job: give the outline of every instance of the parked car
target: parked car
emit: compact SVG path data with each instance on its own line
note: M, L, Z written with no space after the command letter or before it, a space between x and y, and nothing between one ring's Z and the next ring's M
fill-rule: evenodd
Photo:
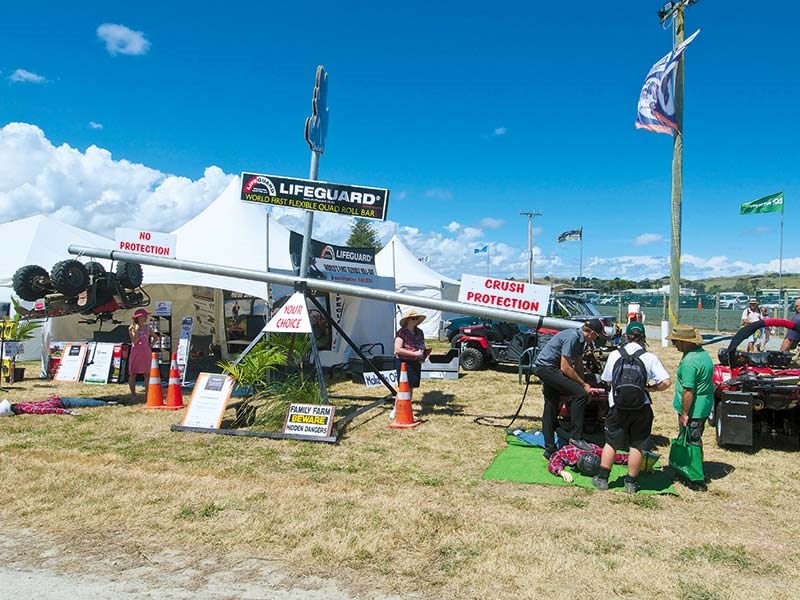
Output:
M568 320L584 321L593 318L599 318L603 321L607 336L612 340L618 333L616 326L616 316L604 315L590 302L578 296L562 294L551 296L548 309L547 315ZM480 324L491 326L503 325L524 332L530 332L531 328L524 325L516 325L479 317L465 316L448 320L443 322L438 334L438 340L451 342L462 328Z
M749 296L741 292L725 292L719 294L719 307L722 309L744 309L748 304Z

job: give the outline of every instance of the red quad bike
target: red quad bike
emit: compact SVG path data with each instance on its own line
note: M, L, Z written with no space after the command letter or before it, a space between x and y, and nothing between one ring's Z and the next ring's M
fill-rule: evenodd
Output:
M608 410L608 390L600 378L609 354L613 350L606 347L596 348L591 344L586 347L583 358L585 379L592 386L592 391L589 395L584 417L584 428L587 433L593 433L603 430L603 426ZM565 430L570 431L570 401L562 395L562 406L559 414L559 418Z
M763 327L783 327L800 331L800 327L788 320L769 318L743 326L735 335L727 348L719 350L719 364L714 367L713 379L715 388L714 408L709 418L709 424L715 427L718 446L752 446L755 435L766 435L772 438L787 437L800 441L800 369L790 368L792 353L773 351L748 353L737 351L739 344L755 331Z
M55 264L49 275L45 269L37 265L27 265L17 270L13 277L13 289L21 299L35 303L34 308L21 314L26 318L38 318L57 317L72 314L81 314L89 316L92 322L112 320L114 311L145 306L150 303L150 297L141 287L143 277L141 265L129 262L118 262L114 273L107 272L101 263L95 262L82 263L77 260L65 260Z
M511 364L518 365L521 358L527 349L538 347L541 340L545 341L558 331L541 328L536 331L522 331L518 326L508 323L496 322L494 323L482 323L460 328L459 333L453 337L451 344L453 348L460 348L460 364L463 369L469 371L479 370L489 365L502 364Z

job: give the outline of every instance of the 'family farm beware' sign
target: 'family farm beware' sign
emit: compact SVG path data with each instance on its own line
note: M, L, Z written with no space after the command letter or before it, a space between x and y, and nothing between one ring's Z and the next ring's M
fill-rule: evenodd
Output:
M530 314L543 315L547 312L550 290L548 286L539 285L518 281L513 281L470 275L462 275L459 297L460 302Z
M243 172L242 178L241 200L284 207L350 216L366 219L385 220L388 206L389 190L385 189L340 184L270 175L262 175Z

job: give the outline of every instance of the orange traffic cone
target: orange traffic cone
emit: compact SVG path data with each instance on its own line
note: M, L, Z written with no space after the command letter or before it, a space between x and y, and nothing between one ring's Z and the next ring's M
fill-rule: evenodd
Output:
M697 310L703 310L702 299L700 298L698 298L698 301Z
M144 408L153 409L162 408L164 403L163 394L160 377L158 361L158 355L154 352L152 356L150 373L148 385L147 400Z
M399 387L395 402L395 420L388 426L392 428L410 428L418 426L422 421L414 421L412 409L412 393L408 381L406 362L402 362L401 367Z
M176 353L172 353L171 358L171 362L169 376L169 380L166 399L166 405L160 408L167 410L178 410L184 408L183 400L180 382L180 377L177 362L177 357Z

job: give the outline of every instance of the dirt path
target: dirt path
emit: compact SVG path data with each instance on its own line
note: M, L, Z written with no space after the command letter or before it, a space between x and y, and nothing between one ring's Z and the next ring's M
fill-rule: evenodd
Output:
M26 598L41 600L140 600L149 599L170 600L254 600L259 599L282 600L353 600L359 598L391 599L369 593L355 595L340 588L336 581L309 576L300 581L287 577L281 570L278 561L234 553L223 556L198 555L191 556L183 552L168 550L150 553L122 541L111 548L91 545L91 540L82 540L68 546L63 541L36 531L9 529L4 523L0 529L0 600L18 600Z

